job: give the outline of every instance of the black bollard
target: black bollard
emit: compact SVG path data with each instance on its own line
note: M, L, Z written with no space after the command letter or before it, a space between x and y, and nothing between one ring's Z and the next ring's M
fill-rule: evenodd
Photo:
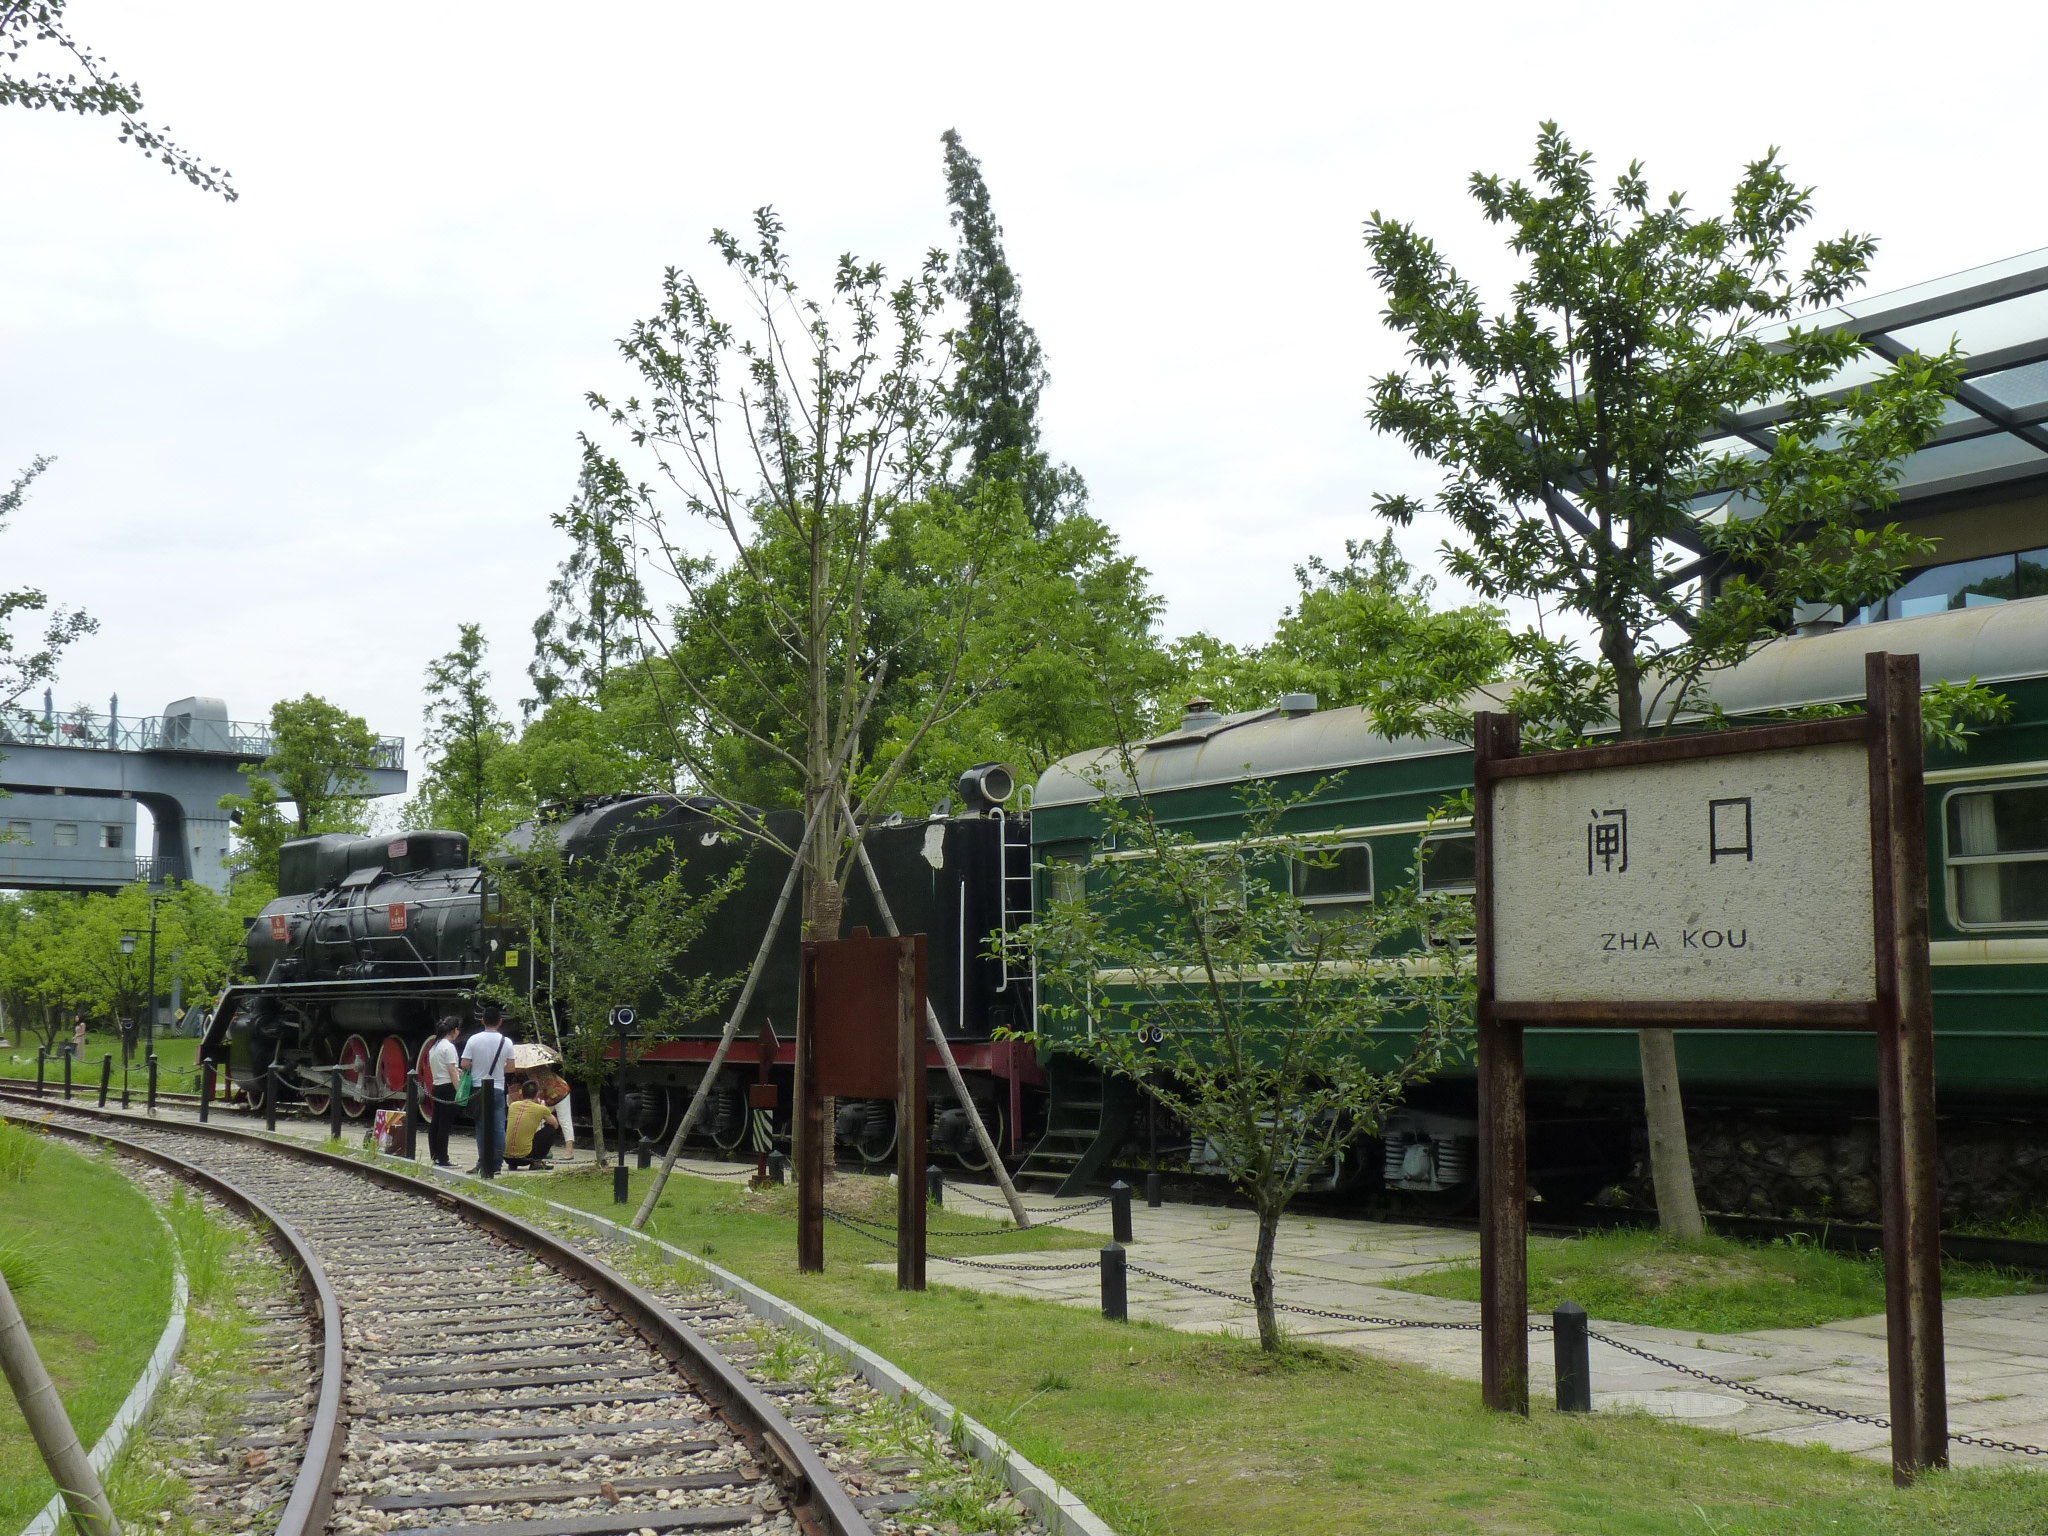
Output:
M122 1084L121 1109L128 1110L131 1106L131 1089L130 1074L131 1060L130 1056L124 1053L122 1068L123 1079Z
M778 1150L771 1153L768 1160L769 1178L778 1185L786 1183L788 1162L786 1155Z
M275 1065L274 1062L265 1069L265 1126L267 1131L275 1133L277 1120L277 1104L279 1081Z
M110 1087L112 1064L112 1055L110 1053L103 1057L103 1062L98 1095L98 1107L106 1108Z
M1155 1170L1147 1173L1145 1182L1146 1192L1146 1204L1148 1208L1157 1209L1162 1206L1162 1197L1163 1175Z
M1119 1179L1110 1186L1113 1238L1117 1244L1129 1244L1133 1239L1131 1204L1132 1188L1126 1181Z
M71 1052L65 1051L63 1058L63 1075L62 1096L65 1101L71 1100L73 1092L73 1058Z
M41 1099L45 1094L45 1076L47 1056L47 1052L45 1048L39 1046L37 1056L37 1075L35 1096Z
M331 1139L338 1140L342 1138L344 1109L343 1096L343 1070L338 1064L329 1070L329 1080L330 1088L328 1109L329 1133Z
M628 1203L630 1196L630 1173L622 1157L614 1164L613 1195L613 1203L619 1205Z
M146 1107L150 1114L155 1114L159 1075L159 1057L152 1051L147 1057L147 1074Z
M197 1081L196 1085L199 1095L199 1119L202 1124L209 1121L215 1078L214 1071L210 1063L201 1062L195 1073Z
M637 1145L637 1165L640 1170L647 1170L651 1168L652 1143L644 1138Z
M1557 1409L1561 1412L1585 1413L1593 1410L1589 1357L1588 1318L1583 1308L1567 1300L1553 1310L1553 1330Z
M928 1164L926 1172L926 1190L928 1203L943 1207L944 1193L944 1172L937 1164Z
M404 1157L409 1161L417 1161L418 1145L418 1131L421 1121L420 1085L417 1073L408 1075L406 1098L403 1144Z
M1119 1244L1113 1242L1100 1250L1100 1285L1102 1314L1106 1320L1127 1321L1127 1292L1125 1251Z

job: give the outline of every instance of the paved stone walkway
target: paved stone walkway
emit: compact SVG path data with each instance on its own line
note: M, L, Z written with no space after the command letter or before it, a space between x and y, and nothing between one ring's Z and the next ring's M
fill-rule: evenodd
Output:
M1421 1226L1290 1216L1283 1219L1276 1259L1278 1295L1283 1303L1378 1317L1477 1324L1478 1305L1389 1289L1386 1282L1477 1257L1476 1234ZM1708 1336L1593 1319L1597 1330L1694 1369L1849 1412L1888 1415L1885 1325L1882 1315L1815 1327ZM2021 1296L1949 1301L1944 1309L1951 1429L2048 1447L2048 1292ZM1786 1409L1649 1364L1595 1341L1591 1355L1595 1410L1640 1410L1757 1438L1824 1445L1889 1461L1890 1431ZM1246 1296L1255 1222L1249 1211L1174 1203L1150 1209L1135 1201L1128 1263L1239 1296ZM1382 1327L1283 1313L1283 1326L1296 1336L1478 1380L1481 1371L1477 1331ZM1017 1273L998 1274L931 1259L931 1280L999 1294L1026 1296L1093 1309L1100 1305L1096 1272L1030 1272L1077 1260L1070 1250L1002 1257ZM1132 1273L1128 1287L1130 1315L1190 1331L1254 1335L1257 1324L1249 1307ZM1531 1336L1531 1397L1554 1394L1551 1345L1546 1334ZM1003 1208L979 1204L996 1190L948 1185L946 1208L961 1215L1002 1216ZM2048 1468L2048 1460L1957 1446L1952 1452L1956 1465L2012 1462ZM1109 1235L1107 1208L1084 1213L1061 1225ZM1028 1196L1032 1209L1073 1210L1088 1203Z

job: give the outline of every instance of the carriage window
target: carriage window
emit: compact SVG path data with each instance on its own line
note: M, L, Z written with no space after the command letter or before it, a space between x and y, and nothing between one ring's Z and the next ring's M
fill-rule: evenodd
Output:
M74 823L56 823L54 827L54 845L60 847L75 847L78 843L78 826Z
M1362 904L1372 902L1374 894L1371 848L1363 843L1341 845L1328 851L1335 856L1328 862L1291 861L1292 893L1305 904Z
M1082 860L1070 857L1049 859L1046 864L1048 897L1053 902L1073 902L1082 900L1085 895L1086 865Z
M1951 915L1959 927L2048 925L2048 783L2013 787L1953 792L1945 806L1946 854Z
M1423 839L1420 848L1422 890L1427 893L1472 894L1475 889L1475 835L1470 831L1430 834Z

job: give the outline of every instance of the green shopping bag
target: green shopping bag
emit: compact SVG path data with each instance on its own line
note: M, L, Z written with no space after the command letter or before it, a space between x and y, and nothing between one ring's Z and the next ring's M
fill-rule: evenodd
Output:
M473 1073L465 1068L460 1074L455 1090L455 1098L458 1105L467 1105L471 1098L473 1087Z

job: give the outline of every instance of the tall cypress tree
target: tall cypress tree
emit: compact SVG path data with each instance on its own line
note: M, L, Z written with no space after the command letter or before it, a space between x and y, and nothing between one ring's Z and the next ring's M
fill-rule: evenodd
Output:
M979 161L967 151L956 129L942 135L951 222L960 232L960 245L949 286L966 313L955 339L960 361L948 402L956 422L953 453L965 453L964 479L1006 480L1016 486L1035 527L1042 532L1060 517L1084 506L1088 495L1082 476L1069 465L1053 465L1039 446L1037 410L1048 377L1036 332L1020 316L1018 282L1008 263Z

